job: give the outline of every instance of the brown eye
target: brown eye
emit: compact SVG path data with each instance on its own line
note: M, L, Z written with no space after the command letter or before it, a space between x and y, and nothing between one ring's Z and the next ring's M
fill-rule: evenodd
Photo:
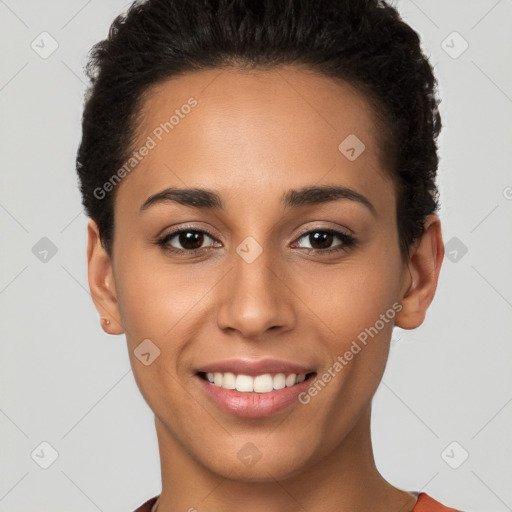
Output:
M299 241L298 246L308 251L320 254L341 251L353 246L356 244L356 239L352 236L346 233L330 229L316 229L303 233L298 240L305 239L309 244L309 246L302 245ZM332 246L332 245L337 238L341 243Z
M317 249L325 249L330 247L334 238L333 234L325 232L316 232L309 235L309 241L312 246L312 248Z
M189 231L185 232L182 232L177 235L177 238L182 247L187 250L193 250L201 248L204 241L204 234L199 232L194 232Z
M182 253L198 251L210 247L208 246L202 247L206 239L214 240L207 232L201 230L185 229L187 228L175 231L166 235L158 241L159 245L170 251Z

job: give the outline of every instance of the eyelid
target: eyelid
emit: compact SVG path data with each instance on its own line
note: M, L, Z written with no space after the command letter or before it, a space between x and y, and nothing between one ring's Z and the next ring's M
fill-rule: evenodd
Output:
M306 228L299 233L295 238L300 238L305 234L316 231L333 231L340 232L349 236L354 235L354 231L349 228L345 226L339 225L334 226L336 227L324 225L322 226L314 225Z
M316 232L323 232L329 233L340 240L341 244L336 245L333 247L322 249L318 249L305 247L299 248L306 253L313 253L321 255L326 255L330 253L345 251L350 248L358 244L358 240L352 235L353 231L349 228L343 227L334 228L325 226L311 226L301 231L294 239L293 244L295 244L302 238ZM157 238L156 244L160 246L163 250L180 255L191 256L216 247L212 245L195 249L180 249L169 245L169 241L184 232L194 232L204 234L211 238L216 243L221 243L213 233L206 229L191 225L187 225L179 227L168 233Z
M337 229L328 227L314 227L308 229L300 234L295 240L294 245L303 238L314 233L328 233L341 241L341 243L332 247L324 249L319 249L304 247L301 249L315 254L326 255L332 253L337 253L349 249L358 245L358 240L351 234L346 232L341 229Z
M166 239L172 239L178 236L184 232L194 232L204 234L206 235L216 242L220 243L215 235L207 229L201 227L189 225L185 225L174 229L162 235L158 235L156 238L156 243L161 245L166 246L168 242L162 242ZM192 253L194 250L191 250L172 248L177 251L181 251L185 252ZM195 250L196 251L200 251L207 248L200 248Z

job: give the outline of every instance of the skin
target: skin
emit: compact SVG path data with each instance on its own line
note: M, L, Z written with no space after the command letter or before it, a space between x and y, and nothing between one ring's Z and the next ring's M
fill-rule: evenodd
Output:
M154 413L161 459L162 489L157 512L196 510L213 512L336 511L412 511L417 497L388 483L375 467L370 434L371 401L386 366L393 324L408 330L420 326L433 299L444 254L439 217L427 216L424 234L411 248L409 259L400 258L394 184L380 162L377 123L365 99L349 85L289 66L268 71L211 70L192 73L157 85L146 95L140 124L139 143L193 95L199 103L117 186L115 206L115 230L112 258L103 249L94 220L88 225L88 269L91 294L109 334L126 334L134 377L143 396ZM209 362L232 357L285 359L312 367L321 376L366 328L373 325L394 303L401 304L401 311L306 405L298 404L269 417L258 419L237 418L219 410L199 387L194 369ZM346 199L285 209L280 199L288 189L327 184L345 186L367 197L376 212L355 201ZM204 187L218 192L226 206L223 211L193 208L168 201L139 212L147 197L169 187ZM212 232L214 239L205 234L202 254L191 256L171 254L155 243L158 238L188 224ZM353 234L359 244L348 248L335 236L323 246L302 232L328 228ZM160 348L160 356L147 367L136 358L133 351L147 337ZM355 134L367 148L351 162L337 148L349 134ZM264 249L259 258L248 264L235 249L249 235ZM237 453L249 441L262 453L259 461L250 467L239 460ZM338 247L343 250L327 255L306 253L307 248ZM175 236L172 247L188 247Z

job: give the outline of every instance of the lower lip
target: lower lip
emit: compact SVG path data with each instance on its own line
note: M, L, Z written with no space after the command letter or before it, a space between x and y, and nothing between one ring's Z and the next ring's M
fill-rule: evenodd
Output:
M232 415L247 418L260 418L270 416L279 412L294 404L299 404L298 395L309 387L312 380L313 376L296 385L267 393L247 392L240 392L236 390L228 390L210 383L198 375L196 377L207 394L222 410Z

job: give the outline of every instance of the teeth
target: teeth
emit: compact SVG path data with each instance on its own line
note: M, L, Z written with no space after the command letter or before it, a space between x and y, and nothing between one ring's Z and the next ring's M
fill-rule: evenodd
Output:
M223 382L223 374L218 372L214 373L214 382L216 386L222 386Z
M235 385L236 390L242 392L252 392L254 387L254 379L252 377L244 375L237 375Z
M235 389L236 387L236 378L235 374L228 372L223 374L223 379L222 386L226 389Z
M296 374L291 374L286 377L285 382L286 387L289 387L295 384L296 382Z
M284 374L280 373L281 374L276 374L273 379L273 389L282 389L286 387L286 378Z
M241 374L236 375L230 372L223 373L219 372L208 372L206 375L209 382L216 386L231 390L235 389L240 392L245 392L268 393L274 390L278 390L298 384L305 380L306 374L292 374L286 375L282 373L273 375L269 374L264 374L254 377Z
M273 377L269 374L264 374L258 376L253 379L254 385L254 392L263 393L267 393L273 391Z

